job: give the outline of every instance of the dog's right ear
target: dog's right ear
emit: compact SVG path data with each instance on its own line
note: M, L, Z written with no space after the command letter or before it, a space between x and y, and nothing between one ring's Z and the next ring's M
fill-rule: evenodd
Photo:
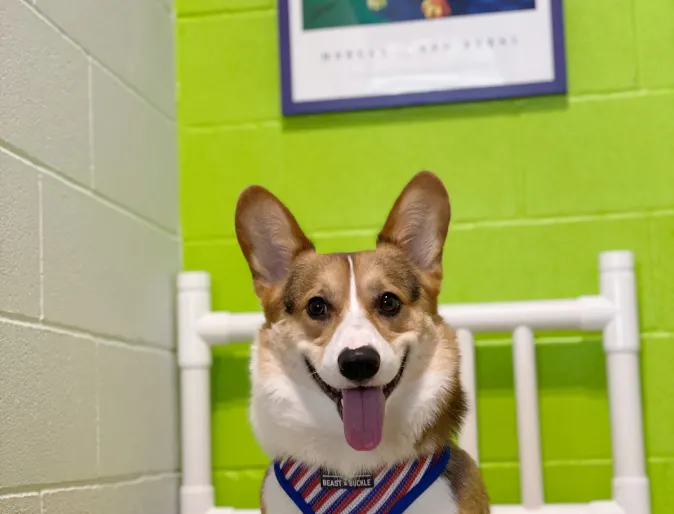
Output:
M235 227L238 242L251 270L257 296L261 298L266 290L285 279L289 271L293 259L303 251L314 251L314 245L305 235L290 211L277 197L263 187L251 185L240 194L237 204L235 218Z

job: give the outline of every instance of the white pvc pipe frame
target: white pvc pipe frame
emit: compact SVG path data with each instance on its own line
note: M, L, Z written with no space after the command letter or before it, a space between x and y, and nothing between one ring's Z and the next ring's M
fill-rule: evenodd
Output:
M468 395L470 412L460 439L460 445L478 461L477 416L475 405L475 362L473 332L512 332L522 505L494 505L491 512L500 514L650 514L650 490L646 473L640 379L640 344L633 254L628 251L611 251L600 254L600 294L572 299L453 305L440 305L440 314L457 330L462 354L462 380ZM613 463L612 500L580 504L544 504L535 353L534 330L563 330L603 331L603 345L606 355ZM241 510L225 507L215 507L211 465L210 371L212 358L210 345L253 340L264 319L261 313L210 312L210 276L204 272L182 272L178 278L178 346L181 377L182 461L181 514L214 514L259 513L259 510Z

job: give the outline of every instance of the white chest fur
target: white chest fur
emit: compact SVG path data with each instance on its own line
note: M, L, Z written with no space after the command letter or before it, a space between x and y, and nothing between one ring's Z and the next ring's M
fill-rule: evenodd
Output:
M458 514L458 508L453 494L446 480L439 478L427 490L408 507L404 514ZM273 473L268 474L263 487L263 498L266 509L266 514L300 514L301 512L281 487Z

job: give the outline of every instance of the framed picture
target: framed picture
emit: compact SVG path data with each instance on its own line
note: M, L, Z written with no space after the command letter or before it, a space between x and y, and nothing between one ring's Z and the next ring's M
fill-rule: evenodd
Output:
M283 115L290 115L470 101L566 93L566 77L562 0L278 0Z

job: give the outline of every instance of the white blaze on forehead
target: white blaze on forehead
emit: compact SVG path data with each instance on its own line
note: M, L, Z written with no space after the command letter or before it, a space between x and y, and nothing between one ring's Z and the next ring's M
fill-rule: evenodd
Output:
M368 345L373 345L373 340L378 333L375 328L368 320L358 298L353 257L347 256L350 270L349 287L349 306L347 314L345 318L338 328L336 334L342 329L342 335L344 338L344 347L353 349Z
M348 313L342 325L354 327L364 324L368 321L358 299L357 289L354 266L352 256L347 256L350 271L349 280L349 304ZM349 341L346 347L355 348L368 344L365 342Z
M357 290L353 260L351 256L347 256L348 261L350 270L350 282L349 289L350 293L349 300L349 312L358 312L360 309L360 307L357 295Z
M320 373L323 379L330 385L337 388L347 387L350 383L340 373L337 361L340 353L346 349L354 349L364 346L373 346L380 356L380 369L372 382L379 385L384 385L394 378L398 368L399 362L390 345L381 335L367 317L365 311L358 298L355 269L353 258L348 255L349 271L349 303L344 318L337 328L325 350Z

